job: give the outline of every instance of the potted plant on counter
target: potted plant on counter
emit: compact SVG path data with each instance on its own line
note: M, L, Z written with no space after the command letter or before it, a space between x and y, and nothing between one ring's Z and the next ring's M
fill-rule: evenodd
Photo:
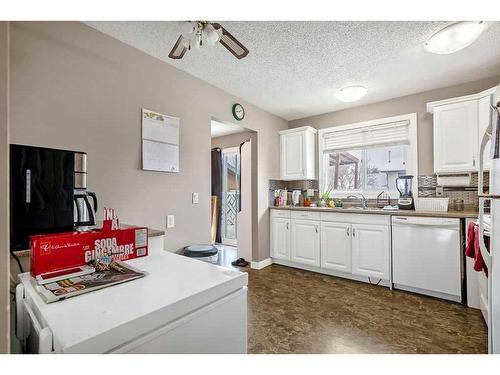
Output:
M318 204L319 207L327 207L327 204L330 199L330 194L332 190L332 186L330 184L327 189L320 194L320 198Z

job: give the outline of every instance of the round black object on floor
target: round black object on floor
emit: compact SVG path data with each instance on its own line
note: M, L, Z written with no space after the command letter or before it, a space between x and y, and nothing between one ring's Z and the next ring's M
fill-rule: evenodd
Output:
M189 245L184 248L184 255L190 257L207 257L217 255L218 251L218 250L215 246L211 245Z

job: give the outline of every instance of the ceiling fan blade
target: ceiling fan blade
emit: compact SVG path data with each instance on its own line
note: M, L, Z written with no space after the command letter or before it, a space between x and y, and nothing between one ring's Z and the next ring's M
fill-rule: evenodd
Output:
M188 49L183 42L185 38L181 35L180 35L171 51L170 52L168 56L173 59L181 59L184 55Z
M224 28L220 24L216 23L212 23L215 29L219 29L222 33L220 40L220 43L233 54L236 58L241 59L248 55L249 51L246 47L242 44Z

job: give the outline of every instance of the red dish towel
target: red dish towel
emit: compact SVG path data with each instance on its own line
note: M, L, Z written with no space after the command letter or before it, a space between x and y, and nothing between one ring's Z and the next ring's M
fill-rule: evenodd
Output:
M467 235L467 242L465 251L465 255L469 257L474 259L474 265L473 267L475 271L480 272L484 270L485 273L488 274L486 265L485 264L480 251L479 240L479 226L472 222L469 225Z

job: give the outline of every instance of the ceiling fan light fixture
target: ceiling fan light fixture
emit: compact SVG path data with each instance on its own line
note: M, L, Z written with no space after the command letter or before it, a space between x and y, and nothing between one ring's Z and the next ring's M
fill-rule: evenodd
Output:
M181 33L184 38L188 38L192 37L195 33L196 27L197 26L195 22L187 21L186 22L182 22L181 27Z
M428 39L424 45L425 49L431 53L440 54L451 54L467 47L477 40L486 28L487 26L485 22L481 21L464 21L460 22L457 22L450 25L437 32Z
M215 45L220 39L220 35L215 28L215 27L210 24L207 24L203 30L203 32L205 39L209 45Z
M342 88L337 92L336 97L340 100L344 102L353 102L359 100L367 94L368 90L365 86L359 85L353 85L351 86L347 86Z

